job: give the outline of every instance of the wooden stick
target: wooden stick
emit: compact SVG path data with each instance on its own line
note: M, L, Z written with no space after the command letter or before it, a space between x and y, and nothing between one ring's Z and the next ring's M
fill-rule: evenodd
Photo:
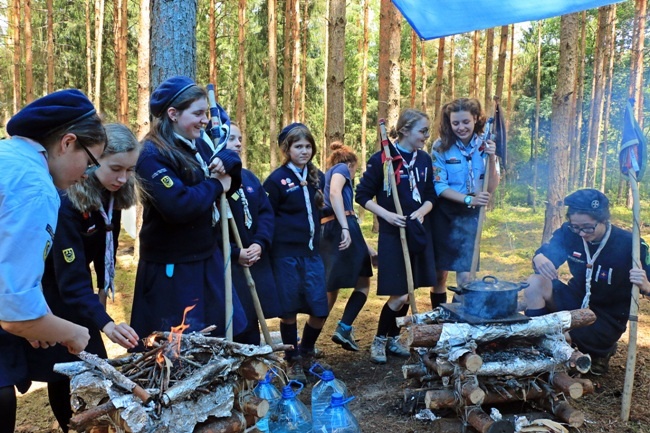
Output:
M583 386L581 382L577 381L570 377L567 373L563 372L559 372L552 375L551 380L552 385L558 390L568 395L573 399L577 399L581 398L584 392Z
M273 345L270 333L257 292L255 283L250 270L248 267L243 267L243 270L247 283L253 302L256 313L265 341L267 345ZM231 231L235 240L235 242L238 248L243 249L243 245L237 225L233 217L229 218ZM231 215L230 211L228 214ZM228 203L225 204L229 206ZM230 208L228 208L229 212Z
M76 355L84 361L97 368L109 379L116 385L132 393L142 400L146 405L151 399L150 394L140 386L125 376L103 359L100 358L96 355L83 351Z
M379 124L381 139L385 157L388 163L388 180L393 198L397 215L403 216L403 211L399 199L391 153L390 152L390 143L387 136L385 123L385 119L379 119ZM400 238L405 266L405 270L407 279L407 285L409 298L409 302L412 314L417 314L417 309L414 291L414 284L410 256L406 236L406 231L404 227L399 227Z
M93 407L75 414L69 421L69 426L77 431L84 431L87 426L98 418L111 412L116 409L116 408L111 400L98 406Z
M628 352L624 385L622 397L621 417L622 421L628 421L630 412L632 394L636 362L637 347L638 314L639 292L639 287L633 284L629 316L629 335ZM635 170L628 170L629 181L633 197L633 231L632 260L633 268L637 269L641 268L640 263L640 205L638 185Z
M223 244L223 250L225 273L225 322L226 330L225 334L228 341L233 341L233 310L232 287L232 268L228 227L228 204L225 191L221 196L220 201L221 224Z

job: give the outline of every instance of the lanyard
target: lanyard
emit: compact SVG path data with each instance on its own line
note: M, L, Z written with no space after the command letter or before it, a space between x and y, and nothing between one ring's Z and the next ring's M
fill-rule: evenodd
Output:
M306 164L302 169L303 170L297 168L293 163L289 162L287 165L297 176L300 181L306 205L310 230L310 234L309 247L312 251L314 248L313 244L315 231L315 224L313 218L311 200L309 194L307 178L308 172Z
M409 181L410 189L412 193L412 199L418 203L422 203L421 197L417 185L417 180L419 180L419 175L415 169L415 164L417 156L417 150L414 150L412 153L405 149L396 142L396 147L399 152L412 155L412 159L408 164L402 156L403 165L407 170ZM416 173L418 178L416 181Z
M590 299L591 291L591 283L593 272L593 265L601 252L605 246L608 240L611 233L611 224L607 222L607 229L605 234L603 238L600 243L598 248L592 258L587 242L584 238L582 238L583 244L585 250L587 263L586 266L586 291L581 308L588 308Z
M114 202L114 197L112 193L111 194L107 213L102 205L99 210L99 211L105 223L106 227L105 252L104 257L104 290L107 295L110 293L113 301L115 292L114 281L115 271L114 254L113 231L112 219Z

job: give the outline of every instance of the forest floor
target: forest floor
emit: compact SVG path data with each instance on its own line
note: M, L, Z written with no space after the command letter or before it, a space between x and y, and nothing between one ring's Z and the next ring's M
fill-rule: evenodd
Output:
M325 352L324 360L334 368L336 376L346 382L350 394L357 397L350 404L350 408L357 417L364 432L418 433L440 431L441 423L417 420L414 416L402 412L403 391L409 384L403 378L401 369L404 359L390 357L386 365L376 365L369 362L369 348L375 332L378 314L385 300L374 295L374 278L370 297L355 324L355 332L362 350L358 352L345 351L329 340L351 291L343 290L317 345ZM650 303L642 299L639 315L638 350L630 422L620 422L621 398L626 367L627 347L627 332L620 340L617 353L611 358L609 374L599 377L587 375L596 385L596 392L571 403L584 413L586 421L583 427L570 431L585 433L607 432L626 433L650 433L650 322ZM531 209L510 207L489 212L484 231L481 251L482 275L492 274L505 281L523 281L531 271L530 260L539 243L543 226L543 211L533 214ZM35 384L30 392L19 398L17 428L18 433L46 433L59 431L49 408L46 392L41 384ZM136 266L132 260L133 241L123 235L118 260L119 267L115 302L109 302L109 312L116 322L129 321L133 284ZM614 208L612 222L622 227L630 229L631 212L624 208ZM416 295L419 311L430 311L429 291L421 288ZM367 217L363 228L370 243L376 244L376 235L370 232L371 218ZM108 341L107 346L111 357L120 355L124 350ZM650 221L649 206L643 206L642 221ZM272 331L279 329L279 321L273 320L268 322ZM650 227L642 227L642 234L650 240ZM306 402L310 390L309 386L303 394ZM563 267L560 274L566 277L568 271ZM522 405L521 413L532 409Z

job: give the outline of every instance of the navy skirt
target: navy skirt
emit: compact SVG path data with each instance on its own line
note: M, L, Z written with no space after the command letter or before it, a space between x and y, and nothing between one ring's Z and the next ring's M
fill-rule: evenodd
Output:
M0 328L0 387L15 386L21 393L25 393L30 388L31 383L28 377L28 369L26 360L25 345L29 343L23 338L8 333Z
M183 319L183 313L186 307L195 306L192 310L187 312L185 323L190 325L188 332L199 331L211 325L216 325L216 329L211 335L224 336L226 327L225 306L225 280L224 263L221 251L217 249L207 260L169 265L140 260L137 271L131 319L131 325L143 340L154 331L169 331L171 327L180 325ZM233 317L228 319L232 321L234 335L244 331L247 324L244 311L237 295L237 290L233 287Z
M441 197L433 209L431 221L436 261L436 268L440 270L462 272L469 272L471 268L475 239L478 228L479 207L469 208L464 204L456 203Z
M298 313L303 313L318 317L327 317L329 313L324 276L324 267L321 257L317 255L305 257L282 257L273 259L273 267L277 286L284 310L283 317L288 317Z
M323 224L321 228L320 250L325 269L326 291L331 292L336 291L342 288L354 288L359 277L369 277L373 275L370 256L360 227L357 220L356 216L350 214L347 218L352 244L345 250L339 250L342 228L336 219Z

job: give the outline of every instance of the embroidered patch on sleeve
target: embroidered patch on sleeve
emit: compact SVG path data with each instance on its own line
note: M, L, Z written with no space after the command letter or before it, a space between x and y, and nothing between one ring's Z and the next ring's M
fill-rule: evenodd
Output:
M161 183L167 188L171 188L173 185L174 184L172 179L169 176L165 176L161 178Z
M68 248L63 250L62 251L62 252L64 259L66 262L67 263L73 263L76 257L75 256L74 250L72 248Z

